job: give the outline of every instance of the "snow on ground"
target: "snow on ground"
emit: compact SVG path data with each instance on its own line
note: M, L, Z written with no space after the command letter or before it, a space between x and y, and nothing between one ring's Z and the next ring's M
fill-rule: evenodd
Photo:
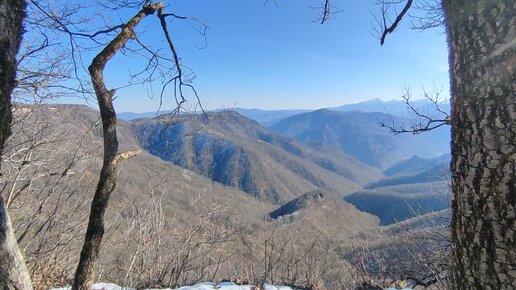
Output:
M159 290L251 290L262 289L252 285L238 285L232 282L222 282L218 283L210 282L203 282L190 286L185 286L178 288L173 289L169 288ZM93 285L93 290L136 290L133 288L127 288L119 286L115 284L107 283L98 283ZM263 290L297 290L287 286L277 286L265 284ZM48 290L71 290L71 287L64 287L60 288L52 288ZM385 290L413 290L410 288L399 289L393 288L388 288ZM159 289L147 289L150 290L157 290Z
M187 286L176 289L179 290L210 290L214 289L227 290L252 290L256 289L256 286L250 285L238 285L234 283L230 282L214 283L207 282L203 283L196 284L192 286ZM264 286L264 290L295 290L290 287L284 286L276 286L265 284Z
M234 283L230 282L222 282L218 283L208 282L203 282L190 286L186 286L174 289L175 290L239 290L254 290L258 287L251 285L238 285ZM93 285L93 290L136 290L132 288L126 288L119 286L115 284L107 283L98 283ZM265 284L263 290L296 290L292 288L285 286L277 286ZM63 287L61 288L52 288L49 290L71 290L71 287ZM166 289L160 289L163 290L173 290L168 288Z

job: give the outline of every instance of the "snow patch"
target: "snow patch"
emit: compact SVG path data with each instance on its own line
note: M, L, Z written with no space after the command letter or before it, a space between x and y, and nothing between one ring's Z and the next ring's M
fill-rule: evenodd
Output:
M178 288L173 289L169 288L159 290L253 290L260 289L253 285L238 285L232 282L223 282L219 283L207 282L203 282L190 286L185 286ZM93 290L136 290L133 288L128 288L119 286L115 284L109 283L98 283L93 285ZM264 290L296 290L292 288L287 286L278 286L266 284L264 286ZM60 288L52 288L48 290L71 290L71 287L64 287ZM152 288L147 290L153 290Z

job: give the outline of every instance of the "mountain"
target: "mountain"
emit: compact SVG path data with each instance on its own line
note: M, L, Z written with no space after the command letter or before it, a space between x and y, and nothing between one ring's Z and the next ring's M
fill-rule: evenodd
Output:
M291 217L302 216L305 212L311 208L321 206L325 197L323 191L315 191L306 193L299 197L287 202L277 209L273 211L269 214L270 218L275 219L287 217Z
M445 155L432 159L426 159L415 156L409 159L400 162L385 170L387 177L371 183L365 186L366 190L362 190L345 197L345 200L356 206L359 210L364 211L379 217L383 225L387 225L436 211L449 210L450 197L451 197L450 185L449 155Z
M171 110L166 110L162 111L144 112L139 113L131 112L123 112L117 113L117 118L126 121L128 121L141 118L151 118L163 115L169 114L173 111Z
M450 178L449 164L439 164L423 171L416 173L412 175L400 175L390 176L386 178L370 183L365 186L366 189L373 189L379 187L408 184L424 183L433 182L437 182L447 180Z
M368 214L359 211L353 206L342 199L319 190L315 190L306 193L283 204L279 207L269 213L269 218L274 221L277 221L284 225L295 223L304 223L306 228L310 227L314 229L325 229L335 233L347 232L345 236L349 236L350 232L356 234L369 228L374 224L378 224L378 219Z
M104 270L103 279L135 286L143 271L152 272L164 265L167 275L178 275L178 279L222 279L233 276L245 277L247 269L263 265L263 247L282 245L291 249L293 258L310 251L318 241L330 240L345 247L360 238L359 233L366 231L377 232L378 219L357 209L330 192L324 191L325 201L319 205L309 208L303 217L288 224L268 218L269 213L279 207L265 199L258 199L234 187L226 186L190 170L182 168L142 150L141 154L117 164L117 184L111 196L105 218L105 233L97 267ZM44 276L35 275L33 281L41 286L51 280L71 283L84 238L88 214L102 164L102 130L99 120L99 112L83 106L71 105L49 106L18 106L14 108L13 134L5 148L0 181L10 199L9 212L15 233L29 263L29 270L37 273L45 265ZM203 126L203 130L209 129L211 134L235 132L236 136L243 134L256 123L236 114L216 114L228 118L227 122L215 121L213 127ZM143 149L137 137L134 123L118 120L117 129L121 151ZM277 153L278 162L296 164L316 177L342 179L336 174L299 161L296 156L282 157L281 149L267 149ZM261 169L281 176L270 160L269 166ZM334 186L344 186L346 182L358 188L352 181L335 181ZM177 272L166 265L177 265L188 268ZM241 261L251 261L250 266L234 267ZM268 143L252 140L253 145L268 147ZM307 192L296 193L293 186L292 199ZM291 149L310 150L295 146L294 141ZM224 132L219 126L228 126ZM295 182L304 182L300 176ZM144 288L157 284L145 284ZM334 257L333 251L325 250Z
M256 121L261 124L265 125L269 125L281 119L297 114L310 111L311 110L267 110L257 109L235 108L231 108L229 109L220 109L209 111L212 112L218 112L233 111L238 113L248 118ZM159 116L166 115L172 112L171 110L166 110L158 112L144 112L140 113L128 112L122 112L117 114L117 118L127 121L143 118L153 118Z
M399 116L403 115L407 113L407 109L405 103L401 100L397 100L383 101L377 98L353 104L348 104L336 107L331 107L326 109L337 111L354 111L356 110L364 112L373 112L386 113Z
M46 165L34 169L42 172L26 170L38 179L59 178L62 170L66 170L66 183L59 185L72 193L70 182L80 182L80 190L90 189L93 195L97 177L102 161L102 129L99 118L99 112L86 106L60 104L49 106L25 106L16 108L15 116L16 120L13 127L13 137L6 148L7 153L28 146L33 163ZM236 189L214 183L209 179L158 158L143 150L138 156L120 162L117 187L114 194L117 205L121 197L142 192L142 197L152 189L151 185L156 184L156 188L169 187L175 189L163 197L166 203L175 204L177 217L191 214L186 210L189 204L201 196L203 201L197 201L199 206L205 206L217 203L235 205L256 218L262 215L261 210L254 211L250 208L263 208L263 203ZM119 120L117 124L117 132L120 152L131 150L143 149L138 140L131 123ZM39 181L32 184L37 190L39 185L48 186L47 182ZM10 169L8 161L2 169ZM42 142L34 138L44 138ZM38 146L29 146L33 142ZM20 154L14 151L15 156Z
M356 206L359 210L364 211L379 217L383 225L388 225L437 211L449 211L449 205L451 194L449 185L450 181L450 154L445 154L434 158L423 158L416 156L400 161L384 171L385 178L373 182L364 186L366 190L359 191L345 197L345 200ZM403 225L416 227L418 223L410 222Z
M451 156L450 154L444 154L435 158L423 158L416 155L408 159L403 160L393 165L387 169L383 172L385 176L402 175L413 174L422 172L438 165L445 164L449 165Z
M216 110L213 112L233 111L238 113L250 119L254 120L263 125L271 125L279 120L301 113L308 112L311 110L268 110L256 109L234 108L225 110Z
M378 187L373 189L360 191L350 194L343 199L352 204L358 209L376 216L380 219L382 225L388 225L432 212L448 209L451 195L448 182L442 182L406 184L391 186Z
M367 259L382 256L381 265L390 265L408 261L409 269L415 268L413 255L393 262L393 242L412 244L415 240L428 249L428 240L421 233L437 225L430 214L418 219L407 219L401 231L392 227L381 229L378 225L413 216L406 214L440 208L438 193L432 194L432 183L408 184L379 187L365 191L362 187L384 177L380 170L363 164L334 146L320 143L306 144L270 131L233 111L197 116L183 116L173 119L166 116L156 119L142 119L131 122L119 120L117 128L121 151L143 149L140 154L127 160L121 160L117 167L117 185L111 197L105 218L106 228L98 266L105 280L142 288L177 285L156 283L152 275L140 285L141 275L147 273L165 274L180 281L215 279L219 281L228 277L247 277L249 268L259 274L271 270L271 275L295 280L320 266L322 278L328 289L353 289L333 282L349 273L359 273L365 268L355 267L357 261L368 267L378 260L368 263ZM13 134L5 150L0 180L10 200L9 213L32 273L45 269L44 276L35 275L33 281L38 285L49 285L48 281L71 283L83 241L90 206L102 163L102 131L98 112L83 106L56 105L52 106L16 106L14 111ZM280 187L277 199L269 198L266 191L250 193L214 180L208 173L236 182L248 175L254 188ZM399 170L388 178L411 175L424 169L408 164L398 164ZM187 169L166 160L178 149L177 159L193 169ZM406 226L420 230L405 240L400 239L407 233ZM163 157L145 150L149 149L163 149ZM373 279L392 277L392 272ZM371 246L375 247L374 257L369 253ZM376 272L368 272L368 277L376 277ZM447 216L445 209L438 216ZM342 189L355 192L350 195Z
M343 112L332 111L327 109L322 109L317 111L295 115L282 120L269 127L271 130L306 143L325 144L337 147L349 155L369 165L381 168L386 168L397 162L415 154L430 157L449 152L449 128L442 127L426 134L415 135L403 134L395 135L385 128L380 128L380 122L396 123L402 123L402 120L392 115L377 112L367 113L359 111Z
M405 116L410 116L406 103L402 100L397 100L383 101L377 98L361 102L334 107L325 108L334 111L354 111L386 113L400 117ZM235 111L242 115L254 120L265 126L270 126L283 119L297 114L314 111L310 109L290 109L268 110L253 108L252 109L236 107L230 108L210 110L209 112ZM164 110L159 112L155 111L147 112L123 112L117 113L118 118L127 121L143 118L151 118L171 113L173 110ZM423 99L414 100L414 104L424 112L432 114L435 114L435 110L432 104L427 100ZM438 105L443 111L450 112L450 106L447 102L443 102Z
M376 112L385 113L401 117L407 117L411 115L411 113L407 107L405 100L397 100L383 101L377 98L353 104L348 104L336 107L326 108L335 111L352 111L356 110L364 112ZM442 115L436 111L435 105L425 98L413 100L411 103L422 112L431 115ZM450 105L447 101L438 103L439 109L446 112L450 112Z
M429 212L403 221L396 224L392 224L388 226L384 227L384 231L394 234L402 233L407 231L407 229L414 230L428 230L428 228L446 227L450 225L451 219L451 208L447 208L442 210Z
M255 196L276 202L283 202L312 190L321 189L343 196L360 188L362 184L382 176L380 172L342 153L329 157L313 148L287 137L271 132L254 121L232 111L173 117L165 116L153 119L140 119L133 122L134 129L142 146L148 151L164 160L194 171L222 184L234 187Z

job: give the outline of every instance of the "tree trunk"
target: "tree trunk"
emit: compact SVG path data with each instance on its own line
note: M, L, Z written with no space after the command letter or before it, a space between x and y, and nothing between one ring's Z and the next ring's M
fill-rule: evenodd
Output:
M451 279L451 289L516 289L516 98L515 94L516 84L516 2L512 0L443 0L442 5L445 13L449 47L452 106L452 162L451 160L453 197L452 206L452 239L453 245Z
M144 8L140 11L127 23L119 34L93 59L92 63L88 68L90 73L93 85L97 98L103 126L104 155L103 164L95 194L92 202L87 230L78 266L76 271L72 288L74 290L88 290L92 288L94 276L94 268L100 249L104 233L104 216L111 194L115 188L116 184L116 165L118 160L125 157L118 156L118 144L116 126L117 122L116 115L113 105L113 98L115 91L107 89L104 82L103 73L106 64L116 53L121 48L126 44L129 39L135 37L134 27L146 16L154 13L156 9L157 4L145 4Z
M30 277L27 270L23 256L20 251L17 242L11 223L3 202L2 198L0 198L0 276L0 289L5 290L30 290L32 289Z
M25 1L21 0L9 0L5 1L0 1L0 109L0 157L2 154L5 142L10 134L10 129L12 117L11 104L11 97L12 91L15 86L16 66L16 55L19 49L20 44L23 32L22 22L24 17ZM3 202L3 198L0 195L0 289L32 289L29 275L22 255L19 249L9 217Z

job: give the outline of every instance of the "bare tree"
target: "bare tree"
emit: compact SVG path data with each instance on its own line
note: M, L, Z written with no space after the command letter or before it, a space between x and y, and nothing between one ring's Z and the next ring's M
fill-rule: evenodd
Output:
M118 153L118 142L116 130L116 115L113 105L113 97L116 90L108 90L104 82L103 72L107 63L129 40L138 38L134 29L146 16L157 13L163 33L173 57L172 61L175 66L177 75L165 81L161 91L162 96L168 84L173 83L175 97L179 109L186 101L184 89L190 89L198 100L198 96L194 87L187 81L175 47L168 30L166 18L171 17L183 19L188 19L171 13L163 13L164 3L158 3L145 3L140 11L128 22L124 25L120 33L97 54L88 68L99 106L103 128L104 152L104 160L97 187L92 203L89 221L84 244L74 280L72 289L90 289L93 282L93 272L100 248L104 232L104 216L110 196L116 185L116 173L117 163L121 160L131 158L140 152L136 151ZM159 55L153 53L153 58L159 58Z
M198 100L197 92L190 83L193 76L188 70L183 68L168 31L166 19L170 17L194 22L199 25L199 32L204 36L206 27L203 23L195 19L170 13L163 13L164 3L114 1L97 3L105 9L114 10L122 7L127 8L143 7L132 20L125 24L111 25L97 13L87 14L88 6L80 3L76 4L66 3L60 4L43 1L29 1L30 14L25 20L30 29L28 33L31 39L25 43L20 56L20 61L17 96L19 100L27 102L39 101L73 94L90 95L89 83L83 78L83 61L85 53L97 48L103 48L102 52L95 58L89 69L94 90L98 100L103 122L105 141L105 158L100 180L93 203L90 223L85 241L85 247L78 268L77 281L92 279L93 263L96 257L104 229L102 219L109 196L115 185L117 161L132 157L139 152L118 153L116 134L116 115L113 108L112 100L115 90L108 91L104 85L102 72L106 63L120 49L124 54L133 53L141 55L143 51L148 62L144 70L131 76L131 82L153 82L157 79L155 74L164 77L174 74L178 75L165 80L159 96L162 99L168 86L173 87L178 112L186 101L186 89L191 91ZM159 9L160 24L173 58L163 57L157 49L147 46L137 38L134 28L145 16L155 13ZM125 45L129 39L135 39L139 48L133 48ZM63 44L60 39L64 33L70 42ZM95 26L95 17L100 17L101 27ZM8 203L17 196L14 193L8 195ZM108 40L111 35L117 35L113 41ZM167 61L174 66L160 64ZM12 193L16 187L16 181L12 187ZM62 56L71 53L71 58ZM71 81L75 82L76 86L70 86ZM25 163L20 169L26 169ZM43 58L50 61L40 61ZM81 14L78 18L73 16ZM85 264L92 267L84 267Z
M0 45L1 49L0 62L0 155L2 154L5 142L10 134L10 130L12 114L11 103L11 95L12 91L15 86L15 80L17 64L16 55L19 49L23 31L22 23L24 15L25 1L2 1L0 4L0 25L3 29L0 33ZM2 198L0 196L0 288L5 289L32 289L31 282L23 258L17 244L11 222Z
M511 143L515 135L514 83L515 73L512 63L515 54L513 41L516 31L513 1L464 1L442 0L450 52L450 70L452 82L452 111L450 119L443 119L452 126L452 162L454 199L453 203L452 236L453 246L452 286L459 289L476 288L489 288L500 289L512 287L515 281L514 264L516 257L515 233L514 166L515 145ZM95 47L105 48L91 67L93 84L101 105L106 139L115 142L105 147L105 165L97 191L98 202L93 202L92 213L103 213L111 192L115 185L114 175L117 160L133 154L119 155L116 145L115 115L111 102L115 91L107 89L102 80L102 71L109 58L122 47L129 51L125 44L136 35L129 24L109 25L92 33L70 29L69 23L49 12L36 1L29 1L52 21L60 32L68 35L71 48L81 48L83 44L75 40L79 38L90 39ZM2 56L1 69L9 69L2 76L2 103L1 143L2 147L9 130L10 116L10 96L12 88L15 64L14 59L21 33L19 24L22 14L9 11L22 11L23 1L2 3L17 9L0 9L4 13L10 12L1 21L15 21L1 26L15 29L0 35L8 57ZM380 43L384 44L385 38L396 29L414 6L413 0L401 1L382 1L379 33ZM175 50L166 26L165 18L177 16L158 11L161 26L173 56L168 60L176 66L169 71L176 75L166 80L165 84L174 84L178 104L184 100L183 89L192 89ZM93 228L86 240L86 248L98 249L102 235L102 218L92 217ZM90 269L82 268L88 273L75 283L75 288L91 283L91 271L97 252L84 253L84 258ZM323 2L321 22L326 22L331 14L332 2L327 0ZM119 4L138 6L144 3L127 1L109 1L104 8L110 9ZM77 75L81 65L77 61L83 55L73 55L73 72ZM395 8L397 3L402 7L400 11L396 10L393 17L387 17L389 8ZM150 64L163 59L151 53L149 59ZM153 14L158 4L148 4L142 11L141 19L146 15L144 10L154 6ZM80 81L78 91L87 93L87 85ZM117 35L113 42L106 41L107 36ZM9 223L6 217L6 229L9 233ZM106 37L100 42L97 37ZM43 36L42 47L46 46ZM33 51L40 51L36 45ZM146 46L141 44L141 49L145 50Z
M97 126L94 110L90 117L86 109L84 113L69 110L75 106L31 104L32 105L17 105L14 113L13 134L7 144L4 152L2 172L0 182L13 225L18 244L27 260L27 266L35 289L47 289L52 286L66 283L73 273L72 268L76 266L82 233L75 230L85 225L86 209L90 198L79 193L93 190L90 185L93 181L93 177L90 173L97 167L97 157L101 145L94 137ZM89 118L89 122L84 121Z
M119 160L128 158L135 155L131 151L125 155L118 155L118 143L116 129L117 120L112 101L115 91L107 89L104 83L103 72L107 62L112 58L119 49L123 47L128 40L135 37L134 27L145 17L154 13L158 9L164 7L153 4L145 4L143 8L128 22L114 40L109 43L93 60L89 68L93 84L98 101L103 125L104 143L104 160L97 187L92 203L89 221L81 256L77 269L72 289L90 289L93 283L93 272L104 233L104 216L110 196L116 185L116 165Z

